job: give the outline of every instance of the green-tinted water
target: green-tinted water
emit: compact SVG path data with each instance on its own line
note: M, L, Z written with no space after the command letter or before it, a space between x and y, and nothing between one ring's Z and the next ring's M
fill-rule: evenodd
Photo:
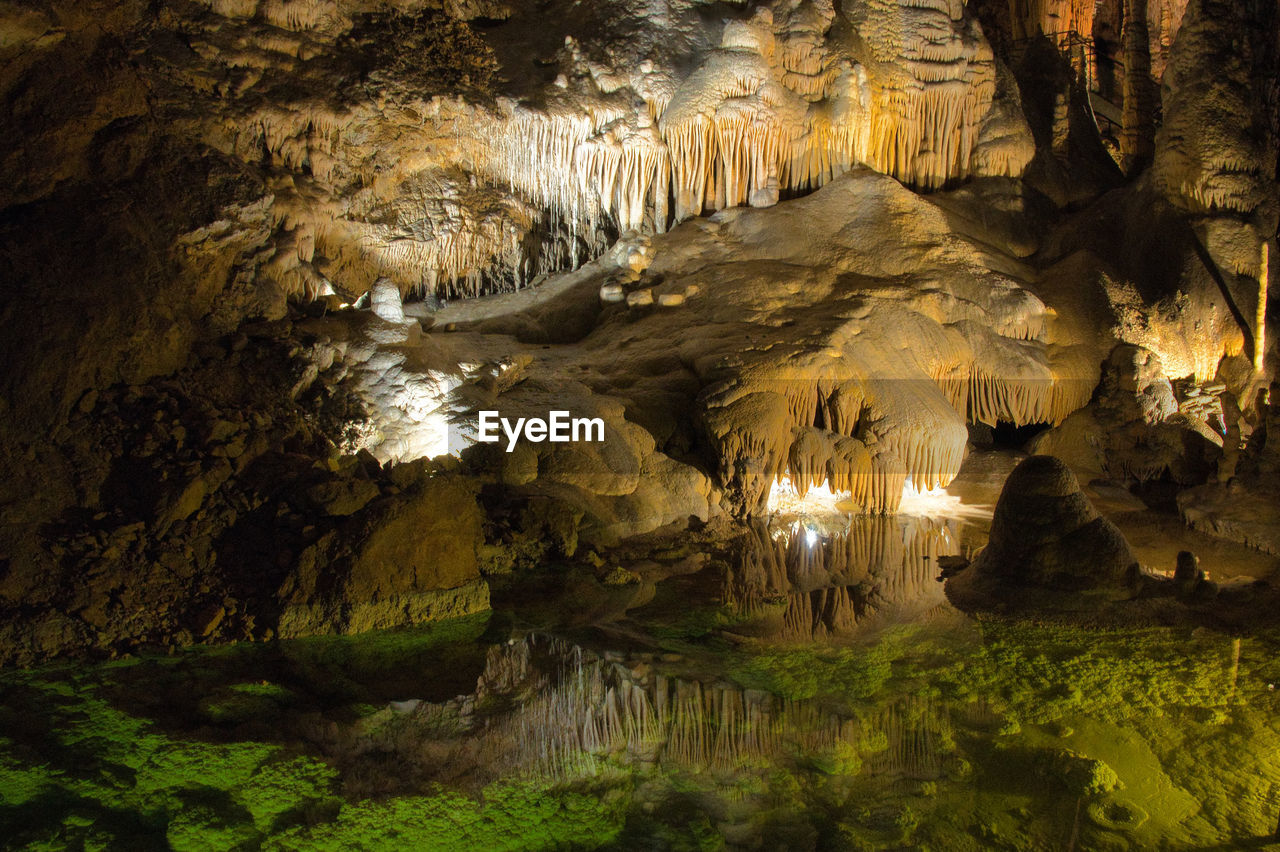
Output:
M606 588L573 571L559 573L536 603L523 594L498 595L496 612L422 630L192 651L177 656L4 673L0 681L0 834L10 847L40 849L938 849L1232 849L1264 846L1280 815L1280 663L1275 632L1233 637L1201 629L1155 627L1115 630L973 618L951 609L937 580L937 558L964 546L955 522L864 519L833 536L789 526L748 530L734 556L658 582Z

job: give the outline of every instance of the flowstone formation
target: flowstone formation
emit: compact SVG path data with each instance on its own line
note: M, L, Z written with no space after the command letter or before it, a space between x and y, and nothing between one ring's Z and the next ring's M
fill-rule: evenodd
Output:
M907 492L928 493L954 480L974 435L1050 427L1038 447L1061 455L1084 482L1145 483L1165 508L1199 482L1263 493L1267 386L1274 373L1267 309L1276 256L1277 24L1268 2L1002 3L931 0L613 0L588 4L557 0L215 0L0 6L0 87L15 148L0 159L3 392L0 409L0 608L9 618L0 658L30 660L78 648L110 655L144 647L388 626L486 607L490 575L598 553L637 533L762 515L813 495L845 513L891 515ZM480 440L483 411L530 423L558 411L600 427L601 441Z
M860 512L893 512L908 480L923 491L947 483L957 474L967 446L966 422L1055 423L1086 402L1096 379L1096 353L1089 343L1061 333L1052 309L1034 294L1033 273L1017 257L956 233L951 220L975 215L963 198L942 209L884 176L860 169L808 196L768 210L734 210L654 238L646 251L653 259L641 270L597 263L569 277L558 297L526 310L517 297L497 297L466 321L444 322L456 314L446 309L421 351L489 352L491 373L441 396L437 417L448 421L471 444L478 410L501 410L506 417L539 416L556 407L604 419L606 436L602 444L519 443L510 453L491 443L462 450L464 459L492 473L514 495L552 497L579 510L588 536L607 541L696 515L762 513L774 484L784 480L800 494L819 486L845 495ZM391 458L403 443L393 439L405 406L381 416L372 397L371 451ZM414 347L388 350L406 353L396 375L408 387L423 379L412 367ZM558 337L585 310L592 322L570 346ZM1013 186L996 183L986 190L1014 208L1022 202Z

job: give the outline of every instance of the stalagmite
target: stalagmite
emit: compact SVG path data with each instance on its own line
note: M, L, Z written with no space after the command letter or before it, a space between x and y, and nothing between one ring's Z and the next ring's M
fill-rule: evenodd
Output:
M1122 35L1125 69L1123 93L1123 125L1120 142L1123 165L1127 171L1140 168L1149 163L1154 152L1155 114L1158 104L1158 91L1151 77L1151 54L1147 20L1148 0L1124 0L1124 21Z
M370 292L370 305L373 313L380 318L389 322L399 323L404 321L405 317L399 289L389 278L379 278L374 284Z
M1265 365L1266 341L1266 317L1269 285L1270 267L1270 241L1264 240L1262 244L1259 276L1258 281L1258 291L1254 327L1254 342L1253 362L1255 372L1263 372Z

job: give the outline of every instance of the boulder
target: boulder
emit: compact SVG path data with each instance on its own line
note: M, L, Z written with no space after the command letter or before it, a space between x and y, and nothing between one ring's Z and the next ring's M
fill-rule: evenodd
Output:
M316 510L331 516L349 516L361 510L371 501L379 496L379 487L372 479L348 478L336 478L315 484L307 490L306 497Z
M1040 455L1027 458L1016 467L1006 482L995 509L989 542L977 557L973 567L979 578L1004 584L1074 590L1126 587L1139 562L1121 532L1097 511L1082 491L1078 481L1068 466L1056 457Z
M344 526L326 535L305 551L279 590L281 612L276 634L282 638L330 633L351 633L409 625L478 612L489 608L488 587L479 574L479 550L483 542L483 516L476 502L474 485L457 476L427 476L394 499L384 500L351 517Z
M1101 382L1095 399L1053 428L1037 435L1028 446L1029 452L1060 457L1080 476L1088 480L1099 478L1145 482L1167 478L1184 486L1202 483L1215 472L1222 453L1221 440L1208 423L1208 409L1197 414L1194 407L1183 413L1156 353L1132 344L1116 345L1103 366Z

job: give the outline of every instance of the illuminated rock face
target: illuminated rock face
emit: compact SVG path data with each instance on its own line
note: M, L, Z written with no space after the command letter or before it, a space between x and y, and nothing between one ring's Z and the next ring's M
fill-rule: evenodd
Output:
M1153 174L1156 184L1173 203L1195 212L1224 211L1248 215L1274 204L1276 151L1273 136L1269 145L1266 123L1275 121L1258 113L1265 108L1248 57L1240 47L1240 33L1257 33L1266 16L1249 13L1246 5L1195 0L1188 4L1186 17L1165 73L1164 122L1159 134ZM1256 275L1256 242L1246 252L1254 257L1235 262Z
M1219 398L1198 388L1180 405L1156 355L1138 346L1118 345L1103 366L1102 381L1090 405L1072 414L1064 423L1035 437L1029 451L1054 456L1066 462L1084 481L1103 477L1119 481L1168 479L1184 485L1198 485L1214 474L1222 454L1222 410Z
M585 538L609 541L691 516L764 513L773 482L786 479L800 496L817 487L839 494L845 510L895 512L907 483L922 491L951 482L965 457L968 422L1057 423L1089 400L1101 356L1089 342L1059 328L1054 311L1032 292L1031 283L991 269L1017 262L955 232L964 205L944 210L885 176L862 170L840 177L812 195L767 209L728 211L712 221L688 222L646 243L635 243L547 286L560 295L542 306L501 314L504 299L519 307L525 294L505 295L488 304L449 306L434 316L437 323L472 316L453 332L412 336L415 327L340 316L312 323L313 330L335 340L367 406L370 427L361 443L383 461L404 461L451 451L487 467L512 491L567 502L591 519ZM497 410L505 417L543 417L553 408L604 420L606 440L598 444L519 443L511 449L473 446L477 411ZM542 344L556 338L584 300L598 313L572 345ZM618 293L597 301L610 286Z
M355 298L383 276L408 290L460 297L519 288L547 273L573 268L604 252L619 232L664 230L674 222L730 206L767 206L786 196L810 191L856 166L868 166L925 190L978 175L1021 175L1034 150L1013 95L997 100L997 66L978 26L958 2L905 3L870 0L834 8L829 0L777 0L704 24L698 2L641 3L611 0L594 12L602 19L627 22L535 59L560 73L549 86L492 77L494 60L507 60L512 47L492 47L449 15L408 10L369 10L345 0L269 2L209 0L206 12L175 21L192 47L170 58L191 107L179 111L174 131L237 162L267 171L269 236L260 272L288 294L311 297L333 291ZM441 68L413 61L414 52L430 53ZM563 22L539 21L553 33ZM443 46L422 34L436 29Z
M866 165L926 189L972 175L1019 175L1034 153L1026 127L1015 113L994 111L997 69L991 51L957 3L901 5L894 2L847 3L839 14L828 2L781 1L757 8L749 19L726 22L719 43L684 80L653 60L642 61L635 70L606 73L591 64L572 82L566 80L545 111L514 107L491 128L493 153L486 161L484 143L476 162L538 204L586 227L611 218L621 230L664 227L703 212L743 205L768 206L784 195L811 190L858 165Z
M801 214L809 232L764 248L764 212L736 218L728 232L776 260L834 265L835 280L816 274L810 283L788 285L796 301L768 293L763 281L731 278L734 296L757 315L791 319L784 338L724 353L707 374L698 402L703 429L721 464L720 480L746 511L762 509L772 481L786 475L799 493L824 484L869 512L895 511L908 477L918 489L949 483L960 467L967 439L966 422L1057 422L1085 401L1094 378L1085 347L1056 333L1043 302L1015 281L975 265L967 249L942 237L950 229L937 209L889 181L864 174L845 179L793 207L794 212L826 203L847 212L832 217L844 226L830 233ZM891 248L898 241L949 247L920 265ZM949 282L945 294L931 285L942 277ZM767 228L785 231L787 226L774 219Z
M1165 61L1165 119L1151 171L1104 197L1045 193L1046 182L1075 180L1071 146L1050 151L1057 178L1025 168L1034 153L1015 82L1003 74L967 4L946 0L712 3L678 0L405 3L340 0L250 0L92 5L55 2L0 6L0 79L20 144L0 157L0 259L24 296L0 303L7 327L0 460L0 527L15 540L72 512L96 519L104 507L64 452L72 411L96 418L99 391L174 374L199 345L234 351L262 345L245 322L288 318L314 362L279 393L290 403L333 378L370 410L344 451L360 448L389 463L456 452L485 481L583 520L584 541L602 542L725 510L744 517L762 512L774 482L832 493L852 511L893 513L906 486L927 490L956 476L971 423L1058 424L1086 402L1117 339L1152 351L1173 380L1227 376L1240 396L1249 317L1264 340L1265 287L1228 278L1261 275L1260 239L1275 232L1274 123L1254 89L1257 5L1192 0L1182 21L1177 0L1124 3L1125 15L1145 20L1152 77ZM480 407L519 418L561 409L604 421L606 441L588 446L525 445L481 459L468 432ZM1013 12L1028 28L1080 27L1115 6L1044 2ZM156 477L214 459L217 478L178 501L184 519L197 514L200 493L242 476L227 454L192 460L166 448ZM449 297L429 310L400 301L411 292ZM369 292L374 311L353 319L342 310ZM1246 363L1262 373L1268 353L1257 344ZM1114 468L1141 477L1162 470L1125 462ZM1194 259L1197 236L1222 272ZM586 21L536 14L574 8Z
M501 411L504 417L543 417L553 407L606 422L603 444L519 444L509 453L476 446L463 455L488 468L513 492L564 501L591 518L586 538L612 539L723 508L737 514L763 513L773 482L786 478L801 495L819 485L843 494L853 510L881 513L896 510L908 480L921 491L952 481L965 455L968 422L1057 423L1089 399L1102 355L1087 341L1059 328L1054 312L1032 292L1031 283L992 269L1017 266L1015 259L957 235L954 223L964 206L944 210L885 176L862 170L840 177L812 195L767 209L727 211L710 221L687 222L650 242L640 271L627 251L547 285L561 295L544 305L501 316L503 300L518 302L522 293L497 298L486 319L483 305L448 307L435 318L475 317L451 333L430 333L415 349L398 338L360 362L388 365L387 376L362 385L380 432L406 439L369 447L382 458L403 460L423 451L413 436L436 433L425 420L413 426L397 388L417 387L435 371L456 376L453 387L438 385L433 407L462 441L480 409ZM599 312L572 345L543 344L557 338L584 299ZM485 371L505 357L524 366L510 373ZM609 280L628 298L598 301ZM324 332L338 338L335 317Z

